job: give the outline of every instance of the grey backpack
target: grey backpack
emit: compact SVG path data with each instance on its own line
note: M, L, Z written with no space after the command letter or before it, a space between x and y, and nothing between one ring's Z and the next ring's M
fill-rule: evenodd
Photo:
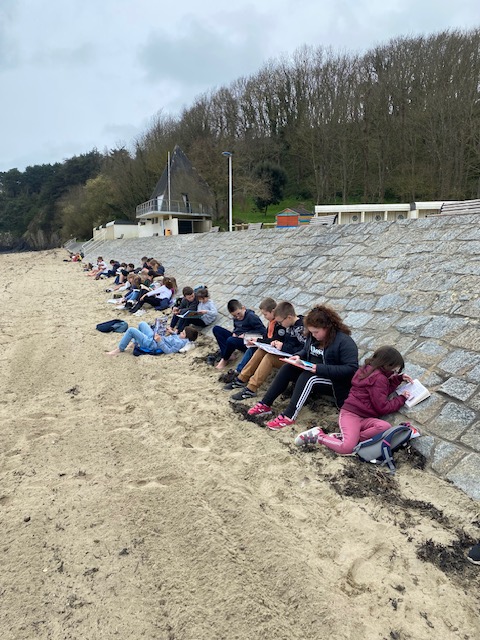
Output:
M387 465L392 475L396 470L393 458L393 452L406 445L412 438L419 437L420 433L409 423L401 423L400 425L391 427L383 432L365 441L361 442L354 448L353 453L356 453L361 460L383 465Z

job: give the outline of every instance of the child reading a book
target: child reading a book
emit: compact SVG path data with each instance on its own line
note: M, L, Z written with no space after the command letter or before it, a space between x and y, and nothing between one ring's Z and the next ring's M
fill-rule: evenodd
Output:
M173 318L167 333L175 332L180 333L187 325L194 325L200 328L204 328L213 322L217 316L217 310L215 304L211 299L207 288L203 287L196 290L194 294L195 308L179 309L175 324Z
M321 444L340 454L351 454L358 443L369 439L391 427L387 421L381 419L381 416L398 411L405 403L410 394L405 390L390 400L389 397L403 381L413 382L409 376L401 373L404 367L404 360L400 353L392 346L382 346L376 350L371 358L367 358L364 365L354 375L350 392L340 410L339 421L340 435L327 435L322 429L315 427L296 436L295 443L298 447L307 444Z
M174 279L171 277L164 277L162 285L146 292L141 295L134 307L130 311L131 313L135 313L140 310L145 303L147 303L158 310L164 310L168 308L172 302L175 293L176 287Z
M217 341L221 352L222 358L216 366L217 369L225 369L235 350L246 351L247 347L244 342L243 338L246 333L253 332L257 333L263 337L266 333L266 329L259 317L255 314L253 310L247 309L238 299L230 299L227 304L227 308L233 319L233 331L230 331L218 325L214 326L212 332Z
M275 332L280 328L275 319L275 311L277 304L273 298L267 297L260 302L259 309L261 314L268 323L266 333L263 337L258 333L248 333L244 335L244 342L247 348L241 360L237 365L235 370L231 369L227 372L227 383L224 387L225 390L235 388L240 385L230 386L232 382L244 368L257 351L257 342L269 344L278 337Z
M278 350L284 355L294 354L302 350L305 341L305 337L302 316L297 316L295 309L290 302L282 301L275 308L273 312L274 322L273 336L269 339L259 340L255 344L259 346L250 360L233 381L224 387L232 389L239 387L242 389L231 397L232 400L241 400L255 397L258 389L268 377L274 368L280 368L283 364L279 354L271 353L262 349L262 343L268 342L270 346Z
M133 327L129 327L123 336L117 348L105 354L111 356L117 356L124 352L128 345L133 341L141 347L145 351L149 353L177 353L182 349L190 342L194 342L198 336L198 331L192 327L186 327L184 331L179 334L173 334L169 336L163 336L155 333L151 326L145 322L140 322L138 329Z
M197 311L198 301L193 288L189 286L185 286L182 290L182 298L179 304L176 304L172 309L172 319L170 325L170 329L175 329L180 319L178 314L182 314L186 311Z
M306 341L302 350L296 355L291 356L279 370L261 401L248 410L248 414L258 416L271 414L273 401L286 390L290 382L295 383L291 399L285 411L276 418L266 423L269 429L278 430L293 424L297 416L315 386L321 394L332 397L338 407L341 407L349 392L353 375L358 368L358 347L350 335L351 331L333 309L323 304L313 308L304 318L304 325L306 329Z

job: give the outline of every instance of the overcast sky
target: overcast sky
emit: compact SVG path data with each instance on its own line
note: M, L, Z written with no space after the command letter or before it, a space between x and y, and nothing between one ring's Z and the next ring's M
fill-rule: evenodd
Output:
M480 0L234 0L168 0L0 0L0 171L36 164L51 163L97 148L101 151L129 143L147 127L157 112L176 114L198 94L254 72L268 59L292 52L303 44L330 46L339 50L361 51L400 35L427 34L449 28L469 29L480 25Z

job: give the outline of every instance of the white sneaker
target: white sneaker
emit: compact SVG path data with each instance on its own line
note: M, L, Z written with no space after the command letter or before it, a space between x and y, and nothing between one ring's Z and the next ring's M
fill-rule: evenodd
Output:
M118 299L116 298L112 298L107 300L107 303L112 304L116 304L118 303Z
M137 316L135 317L140 317L146 315L146 311L142 309L139 309L138 311L131 315Z
M314 445L318 443L318 436L324 433L320 428L315 427L301 433L295 438L294 442L296 446Z
M121 310L125 309L126 308L125 305L118 305L116 308L116 309Z

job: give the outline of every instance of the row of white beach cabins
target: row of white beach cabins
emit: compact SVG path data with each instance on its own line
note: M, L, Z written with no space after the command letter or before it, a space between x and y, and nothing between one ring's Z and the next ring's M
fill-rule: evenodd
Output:
M233 225L234 231L263 228L286 229L311 224L357 224L376 221L390 221L450 215L476 214L480 213L480 199L464 201L440 201L416 202L409 204L367 204L345 205L317 205L313 214L302 208L287 209L277 214L275 223L256 223ZM115 220L94 228L92 239L83 245L83 250L90 252L97 245L108 240L163 236L171 236L186 233L200 233L218 231L218 227L212 226L211 214L200 211L194 211L191 204L180 206L178 202L172 203L168 210L162 210L162 202L150 201L137 208L137 218L135 222ZM78 242L73 239L64 245L69 248Z

